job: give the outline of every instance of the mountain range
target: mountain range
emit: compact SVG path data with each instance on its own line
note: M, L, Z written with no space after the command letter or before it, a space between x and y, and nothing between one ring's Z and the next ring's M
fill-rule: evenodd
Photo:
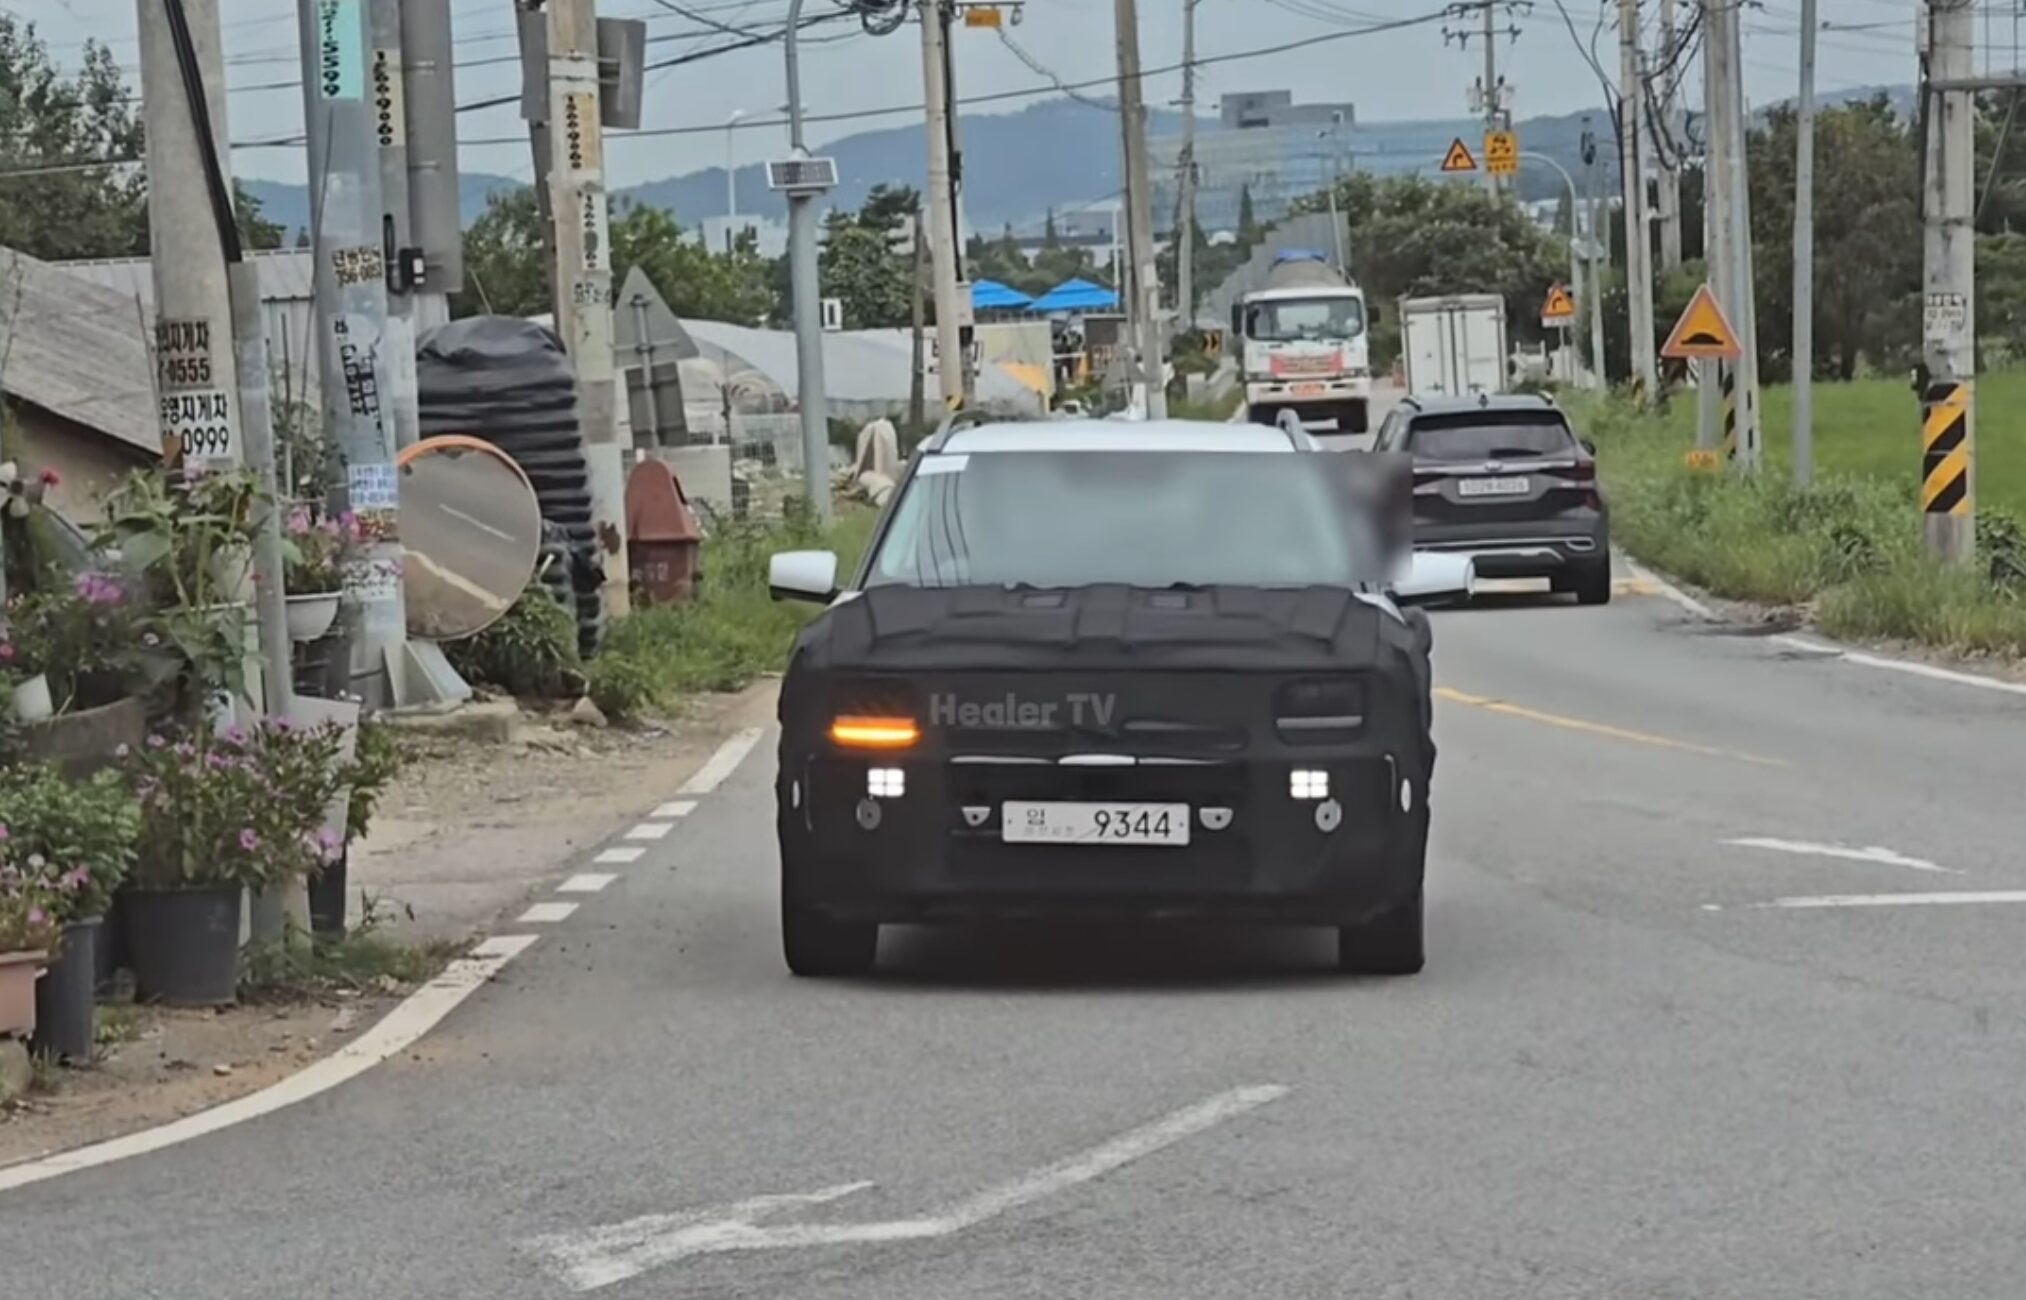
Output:
M1110 201L1121 190L1117 117L1111 109L1064 97L1034 103L1014 113L961 115L959 124L964 212L972 229L990 233L1010 224L1023 232L1039 228L1047 213ZM876 183L923 185L927 150L921 123L842 136L821 151L837 161L840 184L827 203L854 209ZM1358 122L1348 130L1347 142L1355 163L1377 171L1419 171L1434 175L1442 137L1454 136L1476 145L1482 126L1470 118L1445 121ZM1597 133L1598 183L1610 194L1616 187L1617 153L1610 115L1601 107L1593 113L1524 119L1515 126L1523 150L1550 158L1583 184L1582 138L1586 128ZM725 169L713 167L619 189L617 196L669 209L686 227L725 214ZM247 179L243 187L262 204L262 215L295 233L309 222L305 186ZM783 200L767 190L763 162L737 167L738 208L741 213L775 215L784 211ZM503 175L475 172L461 175L461 205L467 226L484 211L489 196L519 188L525 183ZM1564 192L1564 182L1552 169L1521 167L1518 192L1524 199L1554 199ZM1910 110L1912 90L1899 86L1855 89L1836 94L1835 101L1851 101L1885 93L1905 112ZM1181 114L1163 109L1149 111L1149 134L1158 138L1180 132Z

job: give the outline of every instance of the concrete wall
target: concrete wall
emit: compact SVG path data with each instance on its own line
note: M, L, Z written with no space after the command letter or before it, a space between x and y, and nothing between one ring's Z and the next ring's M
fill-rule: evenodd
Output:
M15 461L24 475L35 475L46 469L55 469L61 480L45 497L46 504L78 525L89 525L103 518L99 502L107 491L134 469L152 463L139 449L74 424L37 407L6 400L4 444L6 458Z

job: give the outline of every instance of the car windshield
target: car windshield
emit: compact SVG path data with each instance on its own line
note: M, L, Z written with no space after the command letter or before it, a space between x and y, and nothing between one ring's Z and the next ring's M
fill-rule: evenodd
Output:
M1474 412L1463 418L1445 417L1416 420L1410 428L1406 448L1416 459L1439 461L1474 461L1568 455L1574 448L1574 438L1568 427L1552 414Z
M1260 586L1353 585L1373 579L1377 553L1340 483L1326 472L1328 457L1282 452L1026 451L944 455L926 459L904 492L867 575L866 586L1028 585L1047 589L1112 583L1151 588L1224 584Z
M1342 341L1356 338L1365 331L1365 314L1362 302L1348 296L1310 299L1293 299L1261 303L1251 310L1249 333L1252 339L1268 342L1317 341Z

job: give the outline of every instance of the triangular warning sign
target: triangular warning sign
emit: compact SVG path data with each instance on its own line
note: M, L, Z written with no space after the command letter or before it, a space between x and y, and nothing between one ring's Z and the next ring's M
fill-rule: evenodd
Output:
M1708 284L1704 283L1698 289L1672 330L1661 350L1661 356L1671 359L1711 358L1734 361L1742 354L1737 338Z
M1551 287L1542 309L1542 320L1551 322L1572 319L1576 313L1575 303L1565 287L1558 283Z
M1454 139L1440 167L1443 172L1464 172L1477 170L1477 163L1464 141L1460 137Z

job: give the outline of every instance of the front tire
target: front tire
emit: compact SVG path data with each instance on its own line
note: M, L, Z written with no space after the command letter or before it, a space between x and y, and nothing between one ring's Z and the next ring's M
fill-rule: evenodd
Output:
M1342 973L1381 976L1409 976L1421 972L1425 965L1423 890L1418 886L1409 899L1378 915L1356 925L1339 927L1338 966Z
M784 903L782 910L782 932L784 956L791 973L804 979L858 975L868 972L876 962L878 924L837 922L817 911Z

